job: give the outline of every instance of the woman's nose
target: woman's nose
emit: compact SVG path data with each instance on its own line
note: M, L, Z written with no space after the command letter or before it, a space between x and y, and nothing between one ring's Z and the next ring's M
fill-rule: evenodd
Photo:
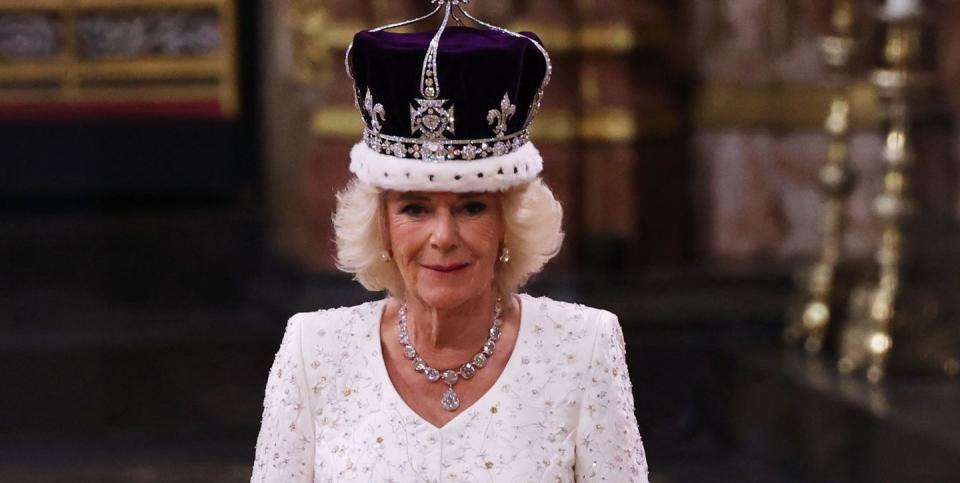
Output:
M440 211L436 218L431 236L431 246L442 251L448 251L456 247L458 242L458 229L455 218L448 212L444 211Z

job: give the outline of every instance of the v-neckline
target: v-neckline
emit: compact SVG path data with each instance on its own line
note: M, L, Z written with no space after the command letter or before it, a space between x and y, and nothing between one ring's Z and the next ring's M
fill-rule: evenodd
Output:
M380 326L382 322L388 299L381 300L379 310L372 311L376 316L376 337L377 371L382 382L400 406L413 417L437 431L441 431L452 426L478 407L484 407L487 399L492 398L496 391L500 390L504 380L511 376L518 359L517 352L520 347L526 340L526 328L531 325L528 320L530 302L529 298L523 294L516 294L517 299L520 306L520 317L517 337L510 355L504 368L499 376L490 387L472 404L441 426L437 426L426 419L410 407L400 394L394 385L387 370L383 350L382 331Z

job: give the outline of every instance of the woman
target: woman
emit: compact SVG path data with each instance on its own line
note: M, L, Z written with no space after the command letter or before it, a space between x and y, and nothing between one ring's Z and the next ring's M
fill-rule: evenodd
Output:
M370 290L388 292L386 299L357 306L296 315L290 320L268 382L253 482L588 481L647 481L646 459L637 427L620 325L613 313L516 293L526 280L558 252L562 239L560 205L538 176L543 162L526 135L551 72L549 58L535 36L446 26L453 4L441 2L447 16L436 34L394 34L379 30L358 33L347 56L365 126L364 139L351 152L351 170L357 177L339 196L335 218L338 263Z

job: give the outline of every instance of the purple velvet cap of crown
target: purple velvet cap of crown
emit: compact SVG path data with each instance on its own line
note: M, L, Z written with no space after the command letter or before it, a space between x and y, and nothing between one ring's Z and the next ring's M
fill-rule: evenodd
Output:
M493 127L488 121L488 111L498 109L505 93L517 110L506 124L506 135L519 132L528 125L528 117L547 72L546 59L530 40L496 31L449 25L441 36L437 55L438 99L448 100L455 108L455 130L445 136L452 140L486 139L494 137ZM369 89L374 102L383 106L385 114L380 132L385 135L413 138L418 136L411 129L410 109L423 97L420 91L424 60L430 41L436 32L397 33L385 31L362 31L355 35L349 61L354 78L356 94L362 104ZM361 112L367 125L372 125L369 113ZM534 33L522 32L524 36L540 42Z

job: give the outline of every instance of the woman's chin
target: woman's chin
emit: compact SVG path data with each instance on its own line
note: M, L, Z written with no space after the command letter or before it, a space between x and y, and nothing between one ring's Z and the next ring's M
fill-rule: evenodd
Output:
M453 309L461 306L479 295L482 290L478 288L471 287L469 283L461 283L459 284L423 284L415 290L417 297L430 307L438 310Z
M427 289L419 291L418 296L426 305L434 309L441 310L453 309L462 305L470 299L469 295L460 290Z

